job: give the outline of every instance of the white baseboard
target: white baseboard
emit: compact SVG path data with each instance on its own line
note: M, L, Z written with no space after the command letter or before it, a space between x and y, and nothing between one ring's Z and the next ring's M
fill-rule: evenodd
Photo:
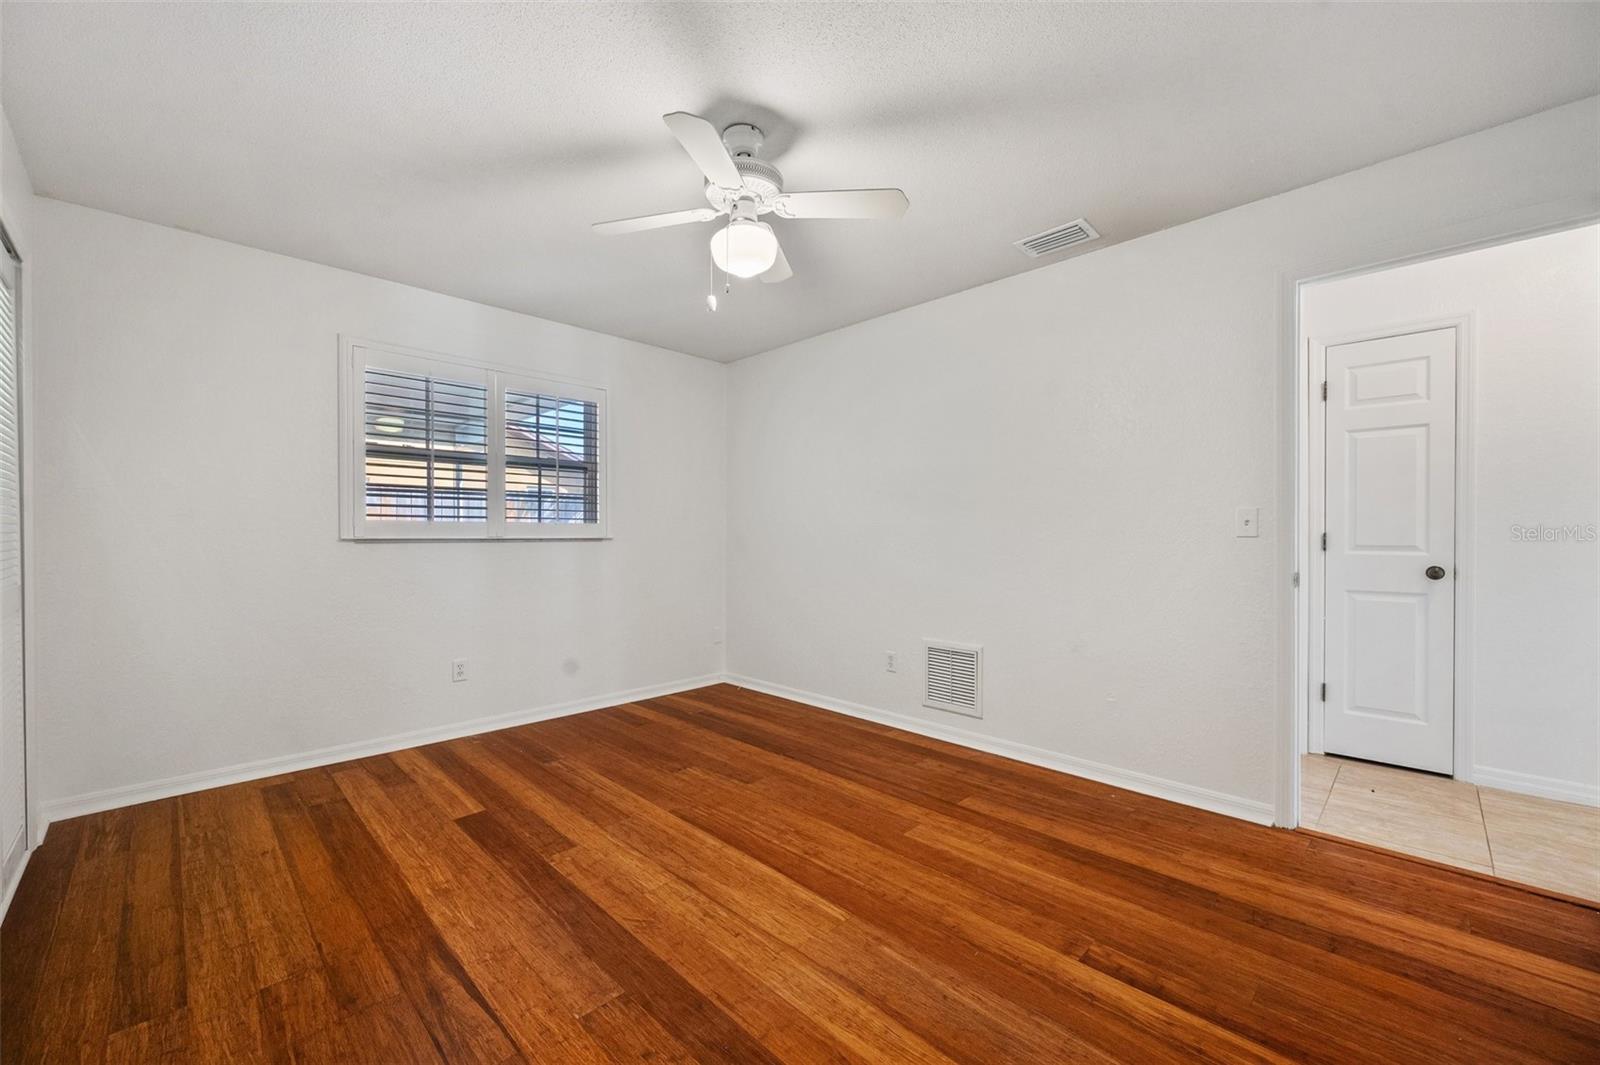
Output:
M1271 803L1244 798L1015 742L986 736L960 727L936 723L730 673L722 679L728 683L1004 757L1263 825L1272 825L1275 811Z
M176 776L43 802L40 808L41 831L52 822L222 786L333 764L438 742L581 713L720 683L721 675L704 676L445 725Z
M1472 768L1472 783L1481 786L1566 802L1590 806L1600 806L1600 787L1567 780L1477 765Z
M3 885L3 894L0 894L0 920L3 920L21 879L31 853L30 849L25 846L24 830L19 828L15 838L5 847L3 859L0 859L0 885Z

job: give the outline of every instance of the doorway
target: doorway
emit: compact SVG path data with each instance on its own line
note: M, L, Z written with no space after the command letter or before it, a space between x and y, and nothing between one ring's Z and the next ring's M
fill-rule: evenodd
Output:
M1600 902L1600 690L1592 651L1600 637L1600 575L1594 531L1600 500L1600 442L1593 419L1600 393L1600 227L1591 225L1300 287L1299 308L1304 379L1304 502L1307 683L1300 768L1300 826Z

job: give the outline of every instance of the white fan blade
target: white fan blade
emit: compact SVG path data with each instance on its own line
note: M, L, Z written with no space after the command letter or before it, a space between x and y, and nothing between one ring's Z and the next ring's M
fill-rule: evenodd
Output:
M876 219L896 218L904 214L909 204L906 195L900 189L862 189L785 193L775 199L775 209L779 215L791 218Z
M719 216L720 212L710 206L657 214L593 223L592 228L597 232L609 234L623 234L710 220Z
M777 283L787 280L793 276L792 270L780 245L779 245L773 266L759 276L764 283Z
M726 189L741 189L743 180L716 129L706 119L684 112L673 112L663 116L663 120L694 162L714 185Z

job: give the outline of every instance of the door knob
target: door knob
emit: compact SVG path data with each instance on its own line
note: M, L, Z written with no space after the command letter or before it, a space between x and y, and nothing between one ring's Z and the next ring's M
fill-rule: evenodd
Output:
M1425 575L1428 579L1436 581L1443 579L1446 575L1446 570L1442 567L1438 565L1430 565L1425 571Z

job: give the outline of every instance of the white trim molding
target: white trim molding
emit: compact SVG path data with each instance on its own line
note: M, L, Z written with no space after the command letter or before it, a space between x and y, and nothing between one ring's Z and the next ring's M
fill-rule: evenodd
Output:
M359 759L458 738L491 732L530 723L569 716L721 683L723 677L713 674L460 722L213 769L42 802L39 837L40 841L48 824L94 813L229 785Z
M1479 765L1472 766L1472 782L1478 786L1593 807L1600 807L1600 786L1578 782Z
M873 722L991 754L1262 825L1272 825L1274 808L1271 802L1248 799L1131 770L1124 769L1012 741L994 738L963 728L948 726L731 673L723 678L726 683Z
M33 851L24 845L26 838L26 825L5 848L3 860L0 860L0 892L0 920L4 919Z

